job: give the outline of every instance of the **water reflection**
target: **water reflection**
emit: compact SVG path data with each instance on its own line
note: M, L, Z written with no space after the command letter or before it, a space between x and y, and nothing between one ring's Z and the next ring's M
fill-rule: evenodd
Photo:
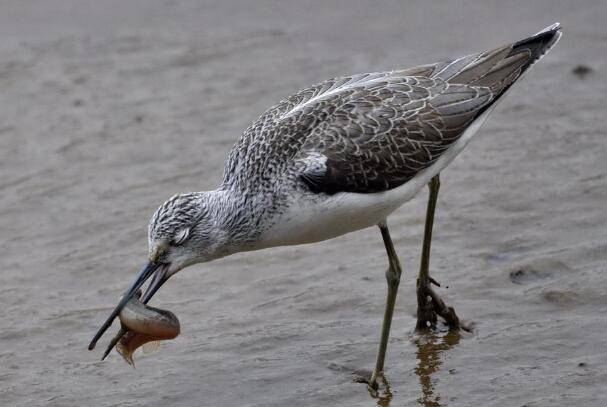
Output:
M422 392L422 396L417 400L420 405L427 407L439 407L443 406L440 395L435 388L436 379L433 379L432 375L440 370L443 363L441 355L459 343L461 336L460 331L450 331L445 333L429 332L420 335L415 342L418 348L417 353L418 364L415 371L419 378Z
M460 343L461 335L461 331L432 331L417 335L414 341L418 349L416 354L418 362L415 372L419 379L422 392L421 397L417 399L418 404L425 407L443 407L447 404L441 401L440 395L435 388L437 379L432 376L440 370L443 363L444 353ZM390 407L393 396L390 386L389 380L381 373L377 379L378 388L374 390L368 387L369 394L376 400L378 407ZM371 371L360 371L354 371L354 381L361 383L368 383L368 379L371 375Z
M389 382L383 374L378 376L378 383L379 387L373 396L377 399L377 407L389 407L392 399L392 393Z

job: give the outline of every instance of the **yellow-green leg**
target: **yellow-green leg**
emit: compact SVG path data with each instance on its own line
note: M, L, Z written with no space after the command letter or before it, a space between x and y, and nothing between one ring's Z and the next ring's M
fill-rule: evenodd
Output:
M383 372L386 352L397 293L401 275L401 267L391 239L387 225L383 223L378 225L380 229L388 257L389 261L389 266L386 272L386 277L388 286L386 304L381 334L379 349L376 364L368 384L375 390L377 387L377 376Z
M416 330L424 330L435 326L437 319L437 315L442 317L451 329L459 329L461 325L453 307L447 307L440 297L432 289L431 284L439 285L436 281L429 276L429 264L434 216L438 194L440 187L440 179L438 174L433 177L428 185L429 189L429 196L427 208L423 244L420 265L420 269L417 281L417 297L418 305Z

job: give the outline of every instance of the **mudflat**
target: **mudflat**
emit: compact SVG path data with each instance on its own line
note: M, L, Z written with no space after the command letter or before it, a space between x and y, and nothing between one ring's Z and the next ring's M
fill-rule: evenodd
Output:
M602 0L566 1L351 2L347 1L247 2L58 0L41 2L10 0L0 4L0 362L0 404L6 406L398 406L419 404L429 406L607 406L607 209L607 8ZM442 283L440 293L474 329L474 333L415 335L415 280L420 256L426 191L400 209L388 221L404 269L386 364L390 385L377 400L351 378L354 371L374 366L386 290L384 272L387 264L379 231L373 228L322 243L241 254L185 270L168 282L150 304L173 311L181 321L181 335L151 355L138 355L135 371L114 352L104 363L98 360L116 325L91 353L86 345L147 257L147 221L158 205L174 193L215 188L221 178L224 157L244 128L272 104L304 87L330 77L413 66L487 49L532 34L558 20L563 24L562 41L509 92L468 147L442 174L431 263L432 276Z

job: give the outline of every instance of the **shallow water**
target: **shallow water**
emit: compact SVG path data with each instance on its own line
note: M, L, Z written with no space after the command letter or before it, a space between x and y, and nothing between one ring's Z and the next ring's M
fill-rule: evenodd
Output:
M271 3L168 1L103 2L58 0L53 2L4 1L0 8L0 253L0 404L10 406L325 406L536 406L607 406L607 136L605 125L607 10L601 1L473 2L334 2ZM404 270L386 364L387 385L374 399L352 373L373 367L383 312L386 260L379 232L373 228L319 244L240 254L182 272L160 291L151 304L174 312L181 320L182 334L153 354L138 355L135 371L115 353L105 362L98 361L111 333L90 353L87 344L146 258L146 222L157 206L176 192L213 188L219 182L224 156L242 130L266 108L300 88L331 76L416 65L487 48L531 34L559 19L566 29L561 43L511 91L464 153L443 174L435 225L431 274L444 286L438 291L474 329L473 333L415 335L415 276L420 255L426 192L397 211L388 223ZM572 73L579 64L593 69L582 78Z

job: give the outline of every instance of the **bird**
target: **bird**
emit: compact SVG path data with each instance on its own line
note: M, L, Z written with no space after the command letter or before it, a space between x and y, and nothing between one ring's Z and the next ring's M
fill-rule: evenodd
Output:
M428 267L433 220L440 182L440 173L467 145L496 105L516 82L557 43L562 34L560 23L555 23L532 36L486 51L412 68L339 77L323 81L300 91L271 107L246 129L228 154L221 183L215 190L177 194L160 205L148 223L149 259L89 345L91 350L133 295L151 278L142 300L145 304L171 276L193 264L207 262L236 253L280 246L318 242L369 227L379 227L388 258L386 304L375 366L368 380L369 385L376 386L378 376L383 374L386 351L401 272L401 267L388 228L387 217L427 185L430 191L426 216L420 272L417 281L418 305L418 328L432 322L432 306L442 302L431 289ZM104 357L117 342L114 338Z

